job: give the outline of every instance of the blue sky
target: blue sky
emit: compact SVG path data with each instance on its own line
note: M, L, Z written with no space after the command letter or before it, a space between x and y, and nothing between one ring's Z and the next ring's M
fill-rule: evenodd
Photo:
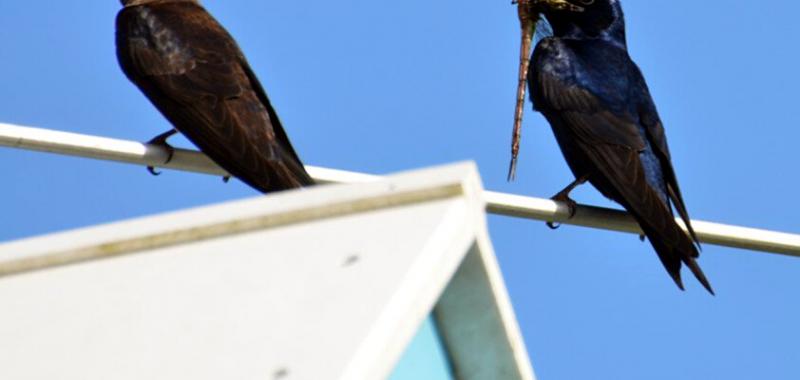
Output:
M237 39L266 88L300 154L308 164L380 174L467 159L476 160L488 189L548 197L572 180L547 124L528 105L517 182L506 183L518 48L518 27L514 8L506 1L317 1L209 0L204 3ZM800 301L800 259L705 245L700 262L719 295L711 297L687 274L687 293L676 290L649 245L630 235L566 226L554 232L538 222L491 216L491 236L539 379L702 379L800 379ZM800 5L788 0L745 1L625 0L630 53L643 70L666 127L676 169L690 213L693 218L800 233L796 145L800 137L798 50ZM144 141L170 127L120 71L114 55L113 23L118 1L50 2L0 1L0 122L12 123ZM218 178L170 171L153 178L141 167L1 149L3 222L0 241L257 195L239 182L224 183ZM581 203L612 205L587 185L572 194Z

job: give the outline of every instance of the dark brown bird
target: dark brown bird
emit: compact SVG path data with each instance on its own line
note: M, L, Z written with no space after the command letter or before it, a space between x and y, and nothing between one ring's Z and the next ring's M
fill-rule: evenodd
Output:
M261 192L277 191L311 185L313 181L306 171L291 144L270 101L234 39L196 0L122 0L123 9L117 14L116 27L117 56L121 67L127 76L174 126L215 162L231 174ZM177 131L171 130L150 141L166 145L166 139Z

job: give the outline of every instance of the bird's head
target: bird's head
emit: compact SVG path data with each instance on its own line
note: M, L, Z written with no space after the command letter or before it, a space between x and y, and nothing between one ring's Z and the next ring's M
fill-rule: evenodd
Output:
M121 4L125 7L130 7L147 4L159 3L182 2L186 2L199 3L199 0L120 0Z
M542 13L550 23L556 36L589 37L593 38L606 36L613 39L619 39L623 44L625 39L624 32L624 22L622 10L619 0L530 0L532 7Z

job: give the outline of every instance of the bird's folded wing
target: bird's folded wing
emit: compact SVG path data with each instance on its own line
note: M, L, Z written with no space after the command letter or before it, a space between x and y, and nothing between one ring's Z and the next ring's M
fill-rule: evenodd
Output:
M633 115L623 113L619 114L612 112L603 100L586 88L573 84L566 84L560 79L543 71L539 71L537 82L540 87L547 108L557 111L567 119L571 131L578 137L587 142L599 142L630 147L632 149L639 150L644 149L645 145L641 131Z

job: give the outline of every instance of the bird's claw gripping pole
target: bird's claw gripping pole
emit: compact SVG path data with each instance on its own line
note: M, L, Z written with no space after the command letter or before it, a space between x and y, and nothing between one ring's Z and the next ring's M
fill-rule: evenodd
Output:
M518 15L521 27L521 38L520 61L518 76L518 81L512 140L512 156L509 168L508 177L508 181L514 181L516 174L516 168L520 144L522 122L524 110L524 103L526 91L525 85L530 61L530 55L532 42L538 16L538 12L535 11L533 5L538 0L516 0L511 3L518 5Z

